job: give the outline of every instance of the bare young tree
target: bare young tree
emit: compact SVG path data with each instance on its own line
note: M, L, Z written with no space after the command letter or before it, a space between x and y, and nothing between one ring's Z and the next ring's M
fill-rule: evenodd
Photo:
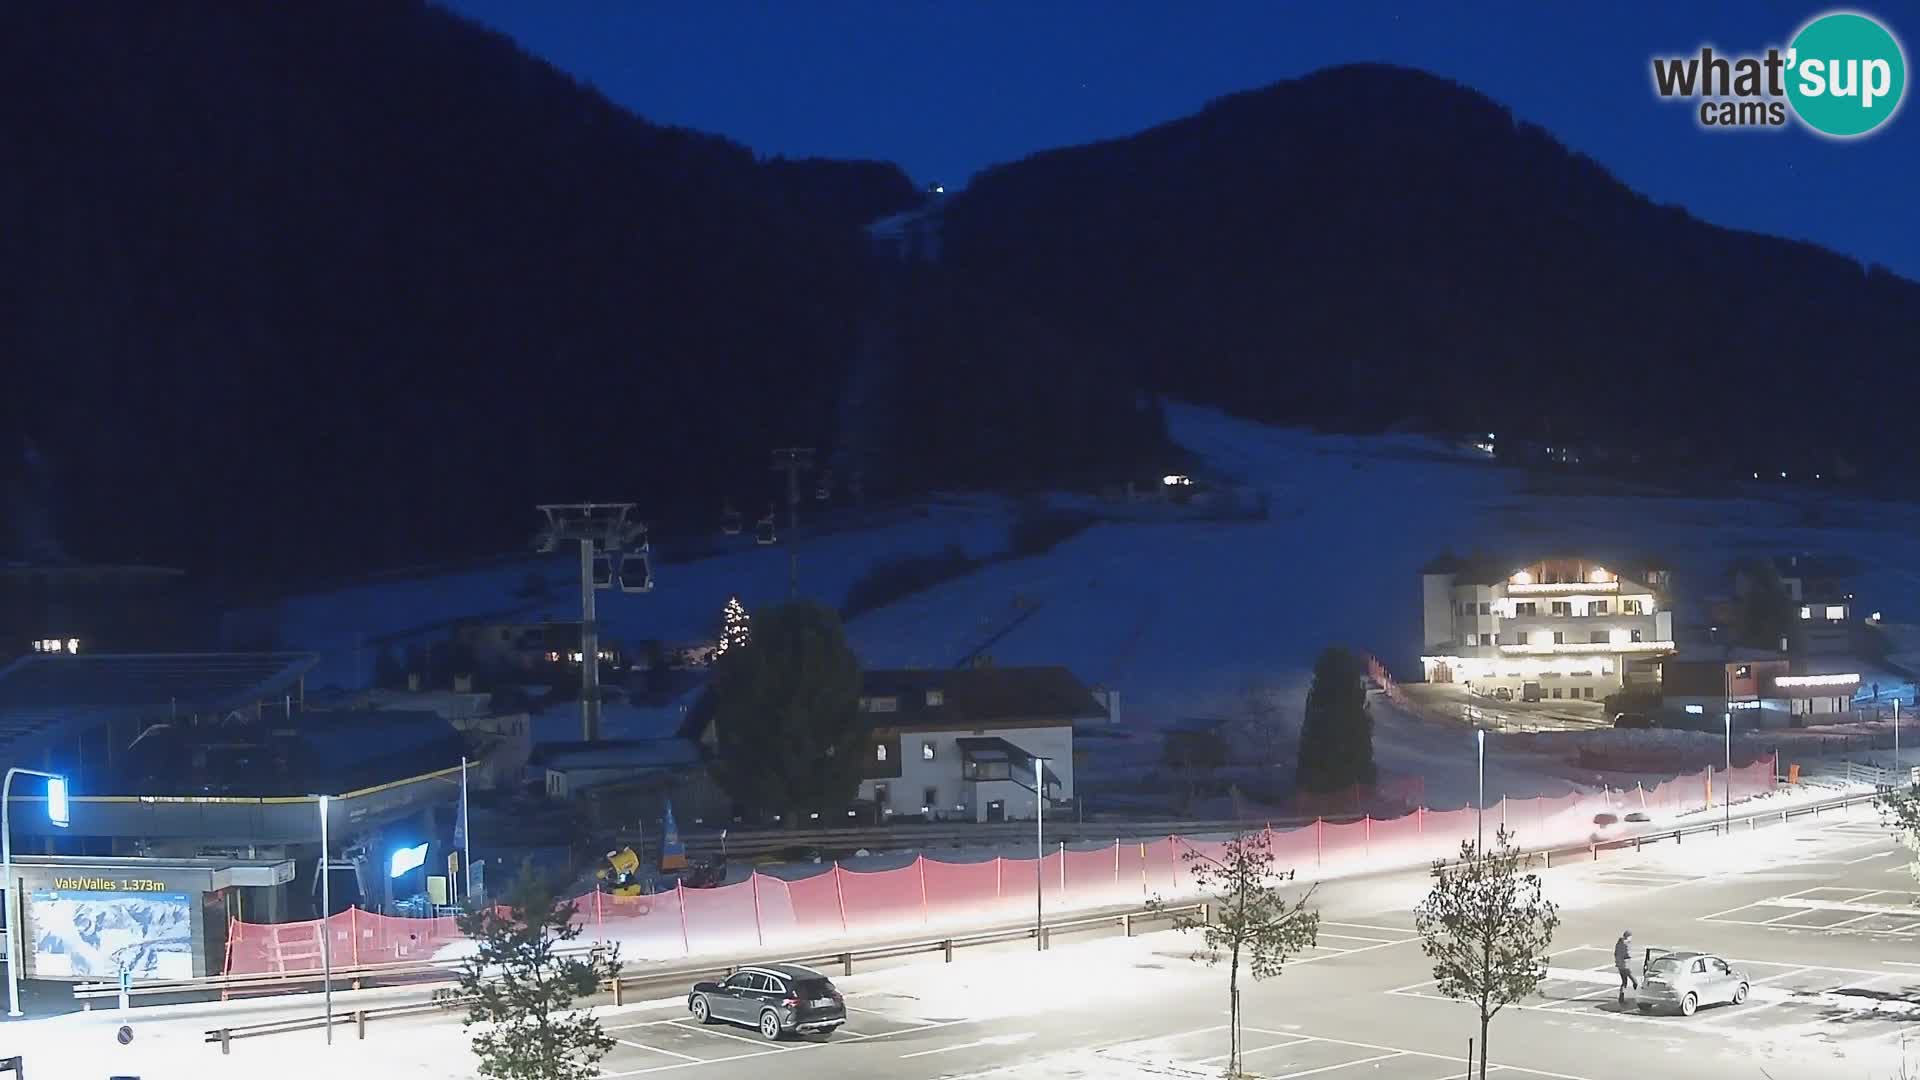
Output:
M1920 785L1895 786L1883 792L1874 800L1882 820L1909 854L1908 871L1916 880L1920 880Z
M1511 835L1503 826L1496 835L1496 847L1483 854L1472 840L1463 842L1458 862L1435 861L1432 872L1434 882L1426 898L1415 908L1415 922L1426 955L1434 961L1433 972L1439 991L1448 998L1473 1003L1479 1009L1479 1077L1485 1080L1487 1069L1487 1040L1490 1021L1502 1008L1534 994L1547 973L1547 950L1559 921L1556 905L1544 898L1541 877L1526 871L1528 857L1513 845Z
M1238 978L1243 962L1254 979L1263 980L1280 975L1286 959L1317 943L1319 914L1309 906L1314 890L1310 887L1296 899L1289 900L1284 887L1296 877L1292 869L1276 870L1269 831L1240 833L1226 842L1218 858L1190 846L1182 856L1196 887L1209 898L1208 918L1182 914L1174 920L1175 930L1200 932L1202 944L1190 957L1213 966L1224 960L1229 968L1230 1047L1225 1076L1241 1077L1241 1010ZM1163 910L1166 902L1156 897L1148 907Z

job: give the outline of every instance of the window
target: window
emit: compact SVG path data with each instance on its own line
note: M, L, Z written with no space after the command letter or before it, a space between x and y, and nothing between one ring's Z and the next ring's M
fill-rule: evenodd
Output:
M1551 690L1551 697L1554 699L1562 699L1562 688L1556 687Z
M893 696L885 696L862 699L866 711L875 712L884 712L889 713L898 711L898 698Z
M753 973L747 972L738 972L724 979L723 986L733 989L755 989L757 976Z
M944 701L943 690L932 689L925 692L925 702L928 707L939 707L943 705Z
M1630 642L1639 644L1642 640L1642 633L1640 629L1635 628L1630 630Z
M1591 686L1583 688L1582 695L1585 699L1592 700L1594 697L1594 690Z
M1479 645L1479 635L1476 633L1470 633L1466 635L1466 640L1465 644L1470 647Z
M1684 706L1685 712L1691 715L1704 715L1704 706L1699 704L1688 704Z
M1490 615L1491 611L1491 606L1489 602L1481 602L1478 606L1478 614L1482 616Z
M1841 621L1846 618L1846 609L1842 606L1827 606L1825 610L1825 615L1828 620Z
M939 789L936 787L926 787L923 792L923 807L929 809L939 805Z
M1629 615L1638 615L1646 613L1642 610L1642 601L1638 599L1624 599L1622 602L1622 613Z
M1739 665L1734 668L1733 677L1736 679L1747 679L1751 677L1751 670L1749 665Z
M1552 614L1556 616L1568 616L1571 612L1571 604L1567 601L1554 601L1551 608Z
M1589 602L1587 610L1588 616L1603 616L1609 614L1609 603L1604 600L1598 600Z
M875 746L875 761L883 763L888 760L888 753L886 744L879 744Z
M1537 602L1520 602L1515 604L1515 616L1537 616Z
M936 750L934 741L929 740L922 742L921 746L922 758L923 761L933 761L936 757Z
M1802 606L1800 609L1800 618L1806 620L1811 618L1811 608L1808 606Z
M1600 631L1592 631L1589 635L1589 643L1594 644L1606 644L1609 640L1609 635L1607 631L1602 630Z
M1560 631L1555 631L1553 634L1553 643L1557 645L1561 644L1565 644L1564 637L1564 633Z

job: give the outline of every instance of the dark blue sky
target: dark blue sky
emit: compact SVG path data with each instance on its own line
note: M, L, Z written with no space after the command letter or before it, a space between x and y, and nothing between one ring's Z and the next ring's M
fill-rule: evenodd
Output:
M888 159L921 181L956 185L978 169L1042 149L1122 135L1194 112L1211 98L1349 61L1381 61L1420 67L1477 88L1605 165L1630 186L1716 223L1809 240L1920 279L1920 112L1909 100L1890 124L1852 143L1824 140L1801 129L1713 132L1698 128L1690 105L1656 100L1648 73L1651 55L1683 55L1705 44L1737 54L1784 44L1805 20L1836 5L1738 0L1716 3L1573 4L1525 2L1455 4L1365 2L1029 0L865 0L665 3L600 0L530 4L520 0L447 0L449 6L494 27L645 117L731 136L763 154ZM1920 36L1920 2L1901 0L1857 7L1891 25L1914 65Z

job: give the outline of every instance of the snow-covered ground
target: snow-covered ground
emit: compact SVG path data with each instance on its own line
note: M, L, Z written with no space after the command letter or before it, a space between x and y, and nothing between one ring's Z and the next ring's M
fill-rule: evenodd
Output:
M1656 553L1672 567L1682 626L1704 617L1704 598L1725 591L1725 567L1734 557L1799 551L1843 553L1859 560L1856 609L1898 624L1920 612L1920 552L1909 539L1920 526L1920 506L1823 497L1815 490L1755 484L1727 498L1559 494L1552 478L1496 466L1419 436L1328 436L1249 423L1211 409L1175 404L1167 409L1173 436L1205 462L1208 476L1267 496L1271 515L1255 521L1104 520L1041 556L991 561L975 572L852 619L849 634L867 667L952 665L1025 610L1033 613L987 650L996 664L1064 664L1089 683L1119 690L1126 726L1145 735L1130 748L1106 747L1082 779L1153 766L1157 728L1188 717L1229 714L1253 685L1271 690L1286 716L1296 719L1316 652L1336 642L1374 653L1402 676L1417 674L1420 617L1417 567L1439 552ZM368 640L411 631L431 639L460 615L570 616L567 560L556 558L434 578L374 584L288 599L277 611L282 644L324 654L311 685L364 683L375 659ZM1004 553L1014 509L1002 499L938 498L872 528L813 536L798 546L801 591L837 604L876 560L958 547L975 556ZM602 594L601 618L616 638L692 639L713 632L724 599L737 593L751 609L786 595L789 549L784 542L660 568L652 595ZM1435 730L1386 712L1376 726L1376 754L1387 773L1424 777L1428 805L1461 805L1477 790L1473 747L1466 733ZM1488 793L1531 794L1565 791L1574 778L1503 750L1487 762ZM623 718L620 734L655 734L674 717L674 708ZM536 568L555 586L531 599L516 595ZM571 714L551 723L554 737L572 737Z

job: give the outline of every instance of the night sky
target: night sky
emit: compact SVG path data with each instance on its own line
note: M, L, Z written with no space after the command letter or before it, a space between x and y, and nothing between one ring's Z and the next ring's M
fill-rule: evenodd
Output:
M1047 148L1119 136L1189 114L1213 98L1344 62L1381 61L1422 68L1476 88L1601 162L1631 187L1716 223L1813 241L1920 280L1920 217L1914 196L1920 169L1920 118L1909 100L1891 122L1863 140L1827 141L1800 129L1712 132L1698 128L1689 104L1659 101L1651 90L1650 56L1695 53L1703 43L1737 55L1785 44L1799 25L1833 5L1735 0L1719 3L1596 5L1476 2L1472 20L1455 15L1461 4L1254 1L1202 3L844 0L827 3L632 3L620 0L534 5L515 0L448 0L449 6L512 36L524 46L649 119L728 135L763 154L883 159L898 162L918 181L960 186L973 171ZM1892 26L1906 50L1911 85L1920 31L1920 4L1905 0L1858 8Z

